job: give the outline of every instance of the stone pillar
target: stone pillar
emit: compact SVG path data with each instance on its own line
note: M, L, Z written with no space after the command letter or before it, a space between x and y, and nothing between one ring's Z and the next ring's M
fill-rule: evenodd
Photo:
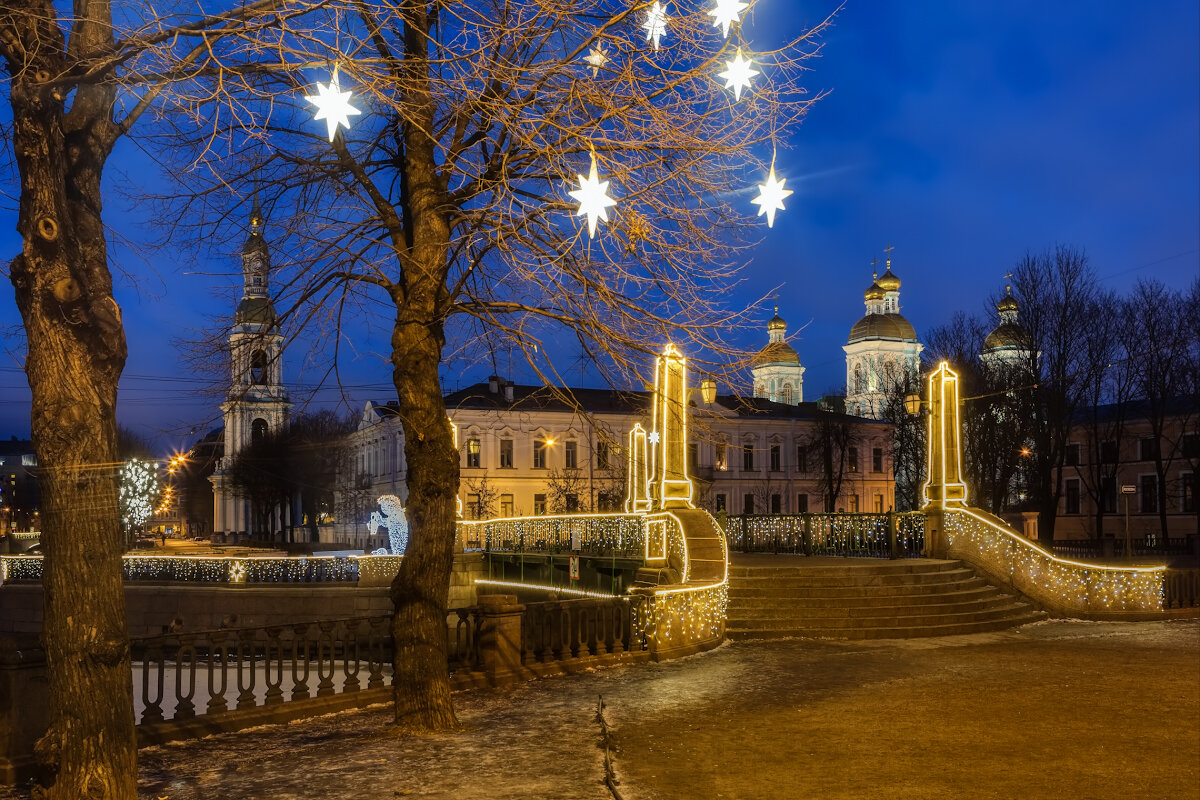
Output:
M1021 512L1022 516L1023 533L1026 538L1036 541L1038 538L1038 526L1039 512L1033 511Z
M48 727L48 688L44 654L35 636L6 635L0 638L0 784L14 785L35 777L38 767L34 754L34 745Z
M517 603L516 595L480 595L478 599L481 615L478 644L481 667L491 685L508 683L520 675L522 665L521 658L522 616L526 606Z

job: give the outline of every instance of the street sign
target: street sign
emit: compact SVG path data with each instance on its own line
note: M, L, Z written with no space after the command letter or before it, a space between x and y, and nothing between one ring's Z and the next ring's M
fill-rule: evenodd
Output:
M580 557L572 554L569 558L569 578L572 580L580 580Z
M1133 485L1122 485L1119 491L1123 494L1136 494L1136 487Z

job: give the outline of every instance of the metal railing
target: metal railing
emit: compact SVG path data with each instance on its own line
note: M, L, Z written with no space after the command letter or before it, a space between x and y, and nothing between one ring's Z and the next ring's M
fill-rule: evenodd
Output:
M730 551L781 553L853 557L920 557L924 546L925 516L921 512L876 514L852 513L735 516L727 519L725 530Z
M1121 535L1100 539L1055 540L1051 548L1055 554L1083 558L1090 557L1099 558L1110 557L1123 558L1128 557L1179 556L1192 554L1188 537L1166 538L1159 536L1148 536L1129 539L1127 556L1127 542Z
M402 556L382 555L344 556L295 556L291 557L155 555L131 553L123 556L123 574L126 581L244 584L255 583L354 583L366 578L386 582L398 569ZM17 581L38 581L42 580L43 556L0 555L0 582Z
M522 664L560 661L589 656L601 656L645 649L646 644L636 625L638 608L643 601L641 597L617 597L609 599L594 598L528 604L522 618Z
M474 522L466 521L459 523L459 535L466 549L479 549L485 552L535 553L549 554L572 553L584 555L625 558L642 558L645 546L645 521L641 515L625 514L587 514L583 515L560 515L498 519Z

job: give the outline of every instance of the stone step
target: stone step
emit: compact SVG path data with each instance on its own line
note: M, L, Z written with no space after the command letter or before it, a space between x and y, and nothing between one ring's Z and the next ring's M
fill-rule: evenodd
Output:
M798 564L774 566L748 566L730 563L730 577L771 579L779 577L844 575L848 573L859 574L902 574L944 572L963 568L962 562L954 560L902 559L894 560L855 558L846 558L835 564L824 563L811 566L805 565L802 558Z
M840 574L814 575L803 573L794 575L770 577L743 577L731 576L731 583L734 587L750 589L755 588L877 586L891 586L925 584L944 584L974 578L975 574L971 570L959 568L945 571L889 574L848 572Z
M724 577L725 565L724 560L708 560L689 558L689 582L718 582Z
M920 603L884 603L847 606L847 603L823 602L799 604L795 606L751 607L731 603L727 613L728 619L764 619L769 620L792 619L822 619L834 616L852 616L858 618L886 615L900 616L967 612L1000 606L1013 602L1012 596L996 594L966 600L943 596L936 596L938 602Z
M1041 620L1047 617L1045 612L1033 610L1026 607L1007 616L989 620L871 628L836 628L825 626L812 626L793 628L774 628L746 629L727 626L727 636L731 639L824 638L849 640L921 638L979 633L1003 630Z
M731 582L729 594L731 598L775 598L782 602L790 598L823 597L844 598L868 595L881 596L929 594L962 591L983 587L989 585L977 576L942 583L894 584L875 586L853 585L831 586L747 587Z
M745 596L731 591L729 595L729 608L761 609L833 606L876 607L899 603L908 606L934 604L955 600L965 601L1002 596L999 589L979 581L981 585L959 591L935 592L899 592L864 594L843 593L833 597L825 590L806 596L783 595Z
M992 620L1009 616L1029 606L1009 600L984 609L932 611L909 613L897 610L881 613L879 609L870 609L873 613L861 615L844 615L826 614L780 618L728 619L727 625L740 629L766 629L803 628L816 626L834 629L872 627L906 627Z

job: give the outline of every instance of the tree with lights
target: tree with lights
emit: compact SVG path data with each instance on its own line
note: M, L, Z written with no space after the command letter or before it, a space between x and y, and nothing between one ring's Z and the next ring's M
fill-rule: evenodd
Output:
M563 385L552 345L565 337L579 344L611 384L639 385L648 358L669 338L703 370L721 370L734 352L722 335L748 318L721 302L762 216L771 227L792 191L774 152L814 99L799 86L803 62L815 53L817 29L788 42L750 42L742 27L752 4L729 0L677 3L604 0L485 0L375 4L334 1L281 21L263 36L225 40L211 55L221 73L200 70L172 92L174 131L160 139L162 159L187 180L173 200L181 238L215 234L254 192L266 206L273 249L292 262L275 264L291 299L280 304L335 324L351 313L377 314L391 329L390 364L404 433L411 539L391 592L395 605L395 723L400 728L436 729L456 726L445 663L445 611L453 555L458 464L438 373L449 354L517 353L548 385ZM330 351L345 340L332 333Z
M143 526L153 513L160 491L157 475L157 465L140 459L131 459L122 466L120 473L119 497L121 522L129 538L141 531Z

